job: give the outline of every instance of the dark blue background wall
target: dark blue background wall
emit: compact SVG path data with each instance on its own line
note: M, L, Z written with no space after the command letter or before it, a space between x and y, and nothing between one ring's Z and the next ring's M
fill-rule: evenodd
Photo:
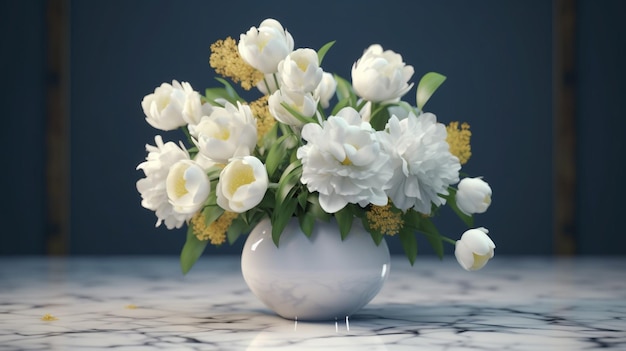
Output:
M161 83L176 79L189 82L198 90L217 84L207 62L210 43L230 35L235 37L268 16L278 19L293 34L297 47L318 48L328 41L338 40L323 62L325 70L349 77L350 67L371 42L403 54L404 60L415 67L415 79L429 71L439 71L449 78L427 106L441 121L466 120L472 125L474 155L465 168L469 174L485 176L494 189L493 205L486 214L477 216L477 224L489 227L499 254L552 254L554 245L552 241L552 3L540 0L495 1L319 1L307 5L286 1L243 3L198 1L71 1L71 110L72 212L70 250L72 254L178 253L184 241L184 232L153 228L155 215L141 207L135 183L143 174L134 169L145 157L144 144L153 142L155 131L145 123L139 101ZM581 253L624 253L625 239L617 232L621 201L626 192L620 188L624 146L622 138L626 71L623 66L626 28L619 16L625 8L623 1L579 1L578 98L579 180L578 229ZM2 176L9 195L1 213L4 225L0 253L43 253L43 206L43 99L43 6L37 3L3 2L2 17L21 18L2 21L3 49L2 66L10 75L3 88L2 105L9 107L6 119L11 131L2 130L3 155L11 164ZM455 239L464 228L452 215L438 219L444 232ZM208 252L239 252L240 245ZM179 133L162 133L165 139L180 140Z

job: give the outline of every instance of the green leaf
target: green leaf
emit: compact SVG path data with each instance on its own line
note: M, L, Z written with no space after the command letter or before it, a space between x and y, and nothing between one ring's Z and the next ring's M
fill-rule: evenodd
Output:
M385 130L384 129L390 117L389 110L388 111L389 103L384 105L376 106L371 115L370 123L372 127L377 131ZM372 108L375 107L373 104Z
M349 98L345 98L345 99L338 101L338 102L335 106L331 112L331 115L337 115L337 114L342 108L346 107L351 106L351 99Z
M439 87L446 79L446 77L438 73L434 72L429 72L424 75L421 79L418 85L416 93L416 100L417 108L421 111L423 107L434 93Z
M181 267L183 274L187 274L202 254L208 242L199 240L195 235L193 231L193 227L189 226L187 233L186 241L181 252L180 257L180 261Z
M315 221L315 217L312 213L305 212L305 213L301 215L298 217L299 221L300 227L304 234L308 237L310 237L312 233L314 227Z
M346 205L344 208L335 213L335 217L337 221L339 227L342 240L344 240L350 232L352 225L354 217L350 205Z
M205 98L211 105L223 107L224 106L220 103L215 100L224 99L230 101L231 99L226 90L227 89L215 87L217 88L207 88L205 91Z
M334 45L336 41L332 41L327 43L319 49L317 53L318 55L318 59L320 66L322 62L324 57L330 48Z
M248 230L248 226L243 219L239 219L239 217L233 220L233 221L226 232L228 241L230 245L234 244L241 234Z
M440 259L443 258L444 250L442 237L434 224L429 218L423 218L422 223L422 232L426 234L427 239L435 252Z
M278 248L280 236L282 232L288 223L294 212L297 206L298 202L296 198L288 198L287 200L281 203L277 203L276 209L272 212L271 220L272 228L272 238L274 243Z
M300 121L306 124L307 123L317 123L317 120L311 117L308 117L303 115L298 111L285 102L282 102L281 105L282 106L293 116Z
M215 79L224 85L227 95L227 100L232 103L236 105L236 102L239 101L244 102L242 101L246 101L240 97L237 93L236 91L229 82L222 78L216 77Z
M362 216L361 219L364 227L370 234L373 240L377 246L381 243L384 236L381 232L370 227L369 223L366 216Z
M319 203L319 199L317 194L310 194L307 200L309 204L307 207L307 213L313 214L316 219L327 222L330 220L331 216L330 214L324 211Z
M298 203L300 206L303 209L307 207L309 192L305 190L302 190L298 196Z
M283 172L279 180L279 183L275 198L277 203L284 201L288 197L293 196L294 187L300 183L300 179L302 174L302 165L300 160L296 160L288 166Z
M292 135L283 135L277 139L268 152L265 163L269 179L273 179L274 173L278 167L285 159L287 155L288 147L292 144L288 140Z
M417 242L414 231L407 227L403 227L400 231L398 235L402 246L406 256L409 260L411 265L413 265L416 259L417 255Z
M202 211L202 213L205 217L205 225L208 226L216 220L224 213L224 209L217 205L209 205L211 206L206 206Z
M405 228L421 232L425 235L437 255L442 259L444 251L443 244L443 238L434 224L429 218L413 210L408 210L403 217L403 220L405 224Z
M336 92L337 100L340 101L344 100L348 100L348 106L352 106L356 105L357 98L351 85L348 81L338 75L335 74L334 77L337 83Z
M474 220L473 216L468 215L462 212L458 207L456 200L456 195L457 189L452 187L448 187L449 195L443 195L442 197L446 199L447 204L455 213L466 225L468 227L474 227Z

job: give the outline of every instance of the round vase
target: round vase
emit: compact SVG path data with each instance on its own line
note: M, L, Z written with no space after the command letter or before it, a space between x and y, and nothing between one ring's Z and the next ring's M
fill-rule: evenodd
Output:
M388 247L384 239L377 246L358 220L354 221L351 231L345 240L341 239L338 226L334 219L329 222L316 222L310 238L301 231L297 218L292 218L281 235L278 248L272 240L270 219L264 219L255 227L246 240L241 258L241 268L244 279L251 291L268 307L283 318L295 320L332 320L350 316L371 301L381 289L389 273L390 267L390 256Z

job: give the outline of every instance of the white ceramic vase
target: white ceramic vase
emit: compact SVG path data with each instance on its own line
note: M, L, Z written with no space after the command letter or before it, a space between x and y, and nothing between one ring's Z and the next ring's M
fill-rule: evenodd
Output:
M241 258L241 267L243 276L251 291L268 307L282 317L294 320L333 320L350 316L371 301L381 289L389 273L390 267L390 255L385 239L377 246L359 220L355 220L351 231L345 240L341 240L338 226L334 220L327 222L316 222L311 236L307 237L300 229L297 218L292 218L283 232L277 248L272 240L271 233L271 224L269 219L262 220L247 237Z

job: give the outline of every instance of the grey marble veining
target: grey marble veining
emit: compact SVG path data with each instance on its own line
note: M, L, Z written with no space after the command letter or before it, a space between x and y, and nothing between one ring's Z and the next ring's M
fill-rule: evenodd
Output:
M317 323L293 322L275 316L260 303L247 288L241 275L238 257L203 257L187 276L182 277L176 257L95 257L58 259L38 258L0 258L0 350L336 350L586 350L605 349L626 350L626 258L588 258L564 259L496 257L485 269L472 273L463 271L452 256L440 261L433 258L420 258L412 268L403 257L393 258L390 276L379 295L367 306L349 319ZM43 321L42 316L52 314L57 320Z

